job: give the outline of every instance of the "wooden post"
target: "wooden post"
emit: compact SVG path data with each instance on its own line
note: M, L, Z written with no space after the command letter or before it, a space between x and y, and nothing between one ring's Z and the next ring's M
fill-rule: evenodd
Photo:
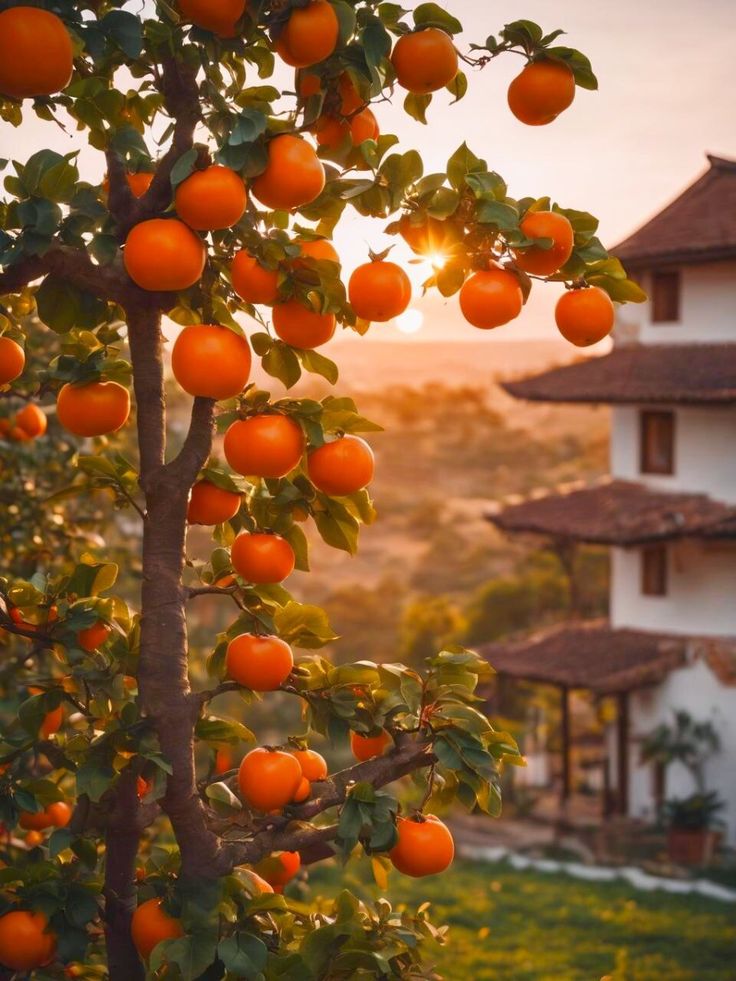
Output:
M565 807L570 797L571 785L570 732L570 718L569 689L563 685L560 692L561 696L561 727L562 773L561 806Z
M629 808L629 692L620 692L617 696L617 768L618 814L627 815Z

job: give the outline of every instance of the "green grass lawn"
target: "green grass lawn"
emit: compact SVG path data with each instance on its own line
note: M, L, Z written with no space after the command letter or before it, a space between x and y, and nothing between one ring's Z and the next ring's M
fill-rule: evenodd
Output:
M663 892L643 893L619 883L589 883L566 876L515 871L504 865L457 862L449 873L419 881L404 879L392 873L388 897L394 904L405 903L415 907L426 901L431 902L433 922L450 924L449 944L436 950L436 968L449 981L597 981L607 975L614 981L736 981L736 907L696 896L678 897ZM381 894L362 872L367 863L361 863L360 878L350 865L346 880L337 868L314 869L309 876L313 892L331 896L345 884L368 900Z

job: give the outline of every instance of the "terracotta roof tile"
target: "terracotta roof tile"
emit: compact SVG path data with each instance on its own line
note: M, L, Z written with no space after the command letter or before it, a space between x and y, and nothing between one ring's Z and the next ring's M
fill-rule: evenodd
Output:
M703 494L671 493L655 491L638 483L615 480L563 493L553 492L541 497L535 497L486 513L487 519L503 531L510 533L531 533L600 544L631 546L686 537L736 537L736 507L715 501Z
M522 640L484 645L478 650L499 674L536 682L589 690L602 694L632 690L658 683L672 670L685 664L689 638L630 629L613 629L606 621L592 621L583 623L563 624Z
M514 397L535 401L582 403L651 404L675 403L699 405L720 404L736 404L736 344L699 344L659 345L616 347L611 353L551 370L517 381L504 383L502 387Z
M629 237L610 250L630 268L652 267L736 258L736 161L708 155L709 169L673 201Z

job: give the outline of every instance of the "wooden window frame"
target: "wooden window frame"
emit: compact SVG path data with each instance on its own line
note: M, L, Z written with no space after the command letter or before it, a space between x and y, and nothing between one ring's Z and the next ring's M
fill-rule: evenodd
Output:
M669 557L666 545L658 545L645 546L641 551L641 579L640 583L641 595L649 597L664 597L668 595L669 579Z
M680 323L681 316L682 278L679 270L664 270L651 273L651 323L656 324L663 324Z
M673 410L641 410L639 416L639 471L643 474L673 475L675 471L676 429L676 418ZM650 443L650 426L659 426L667 442L662 450L661 454L652 452L652 447ZM652 434L651 439L656 439Z

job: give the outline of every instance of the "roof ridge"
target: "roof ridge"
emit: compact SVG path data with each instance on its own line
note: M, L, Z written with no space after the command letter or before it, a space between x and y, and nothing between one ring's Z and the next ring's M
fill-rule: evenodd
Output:
M736 158L730 158L722 157L712 154L706 154L706 157L712 169L726 170L736 172Z

